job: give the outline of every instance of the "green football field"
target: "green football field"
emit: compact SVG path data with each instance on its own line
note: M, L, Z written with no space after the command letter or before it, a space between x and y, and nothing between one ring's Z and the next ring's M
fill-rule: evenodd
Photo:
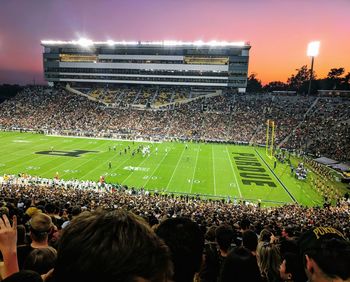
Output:
M312 189L307 181L298 180L291 176L289 165L278 163L275 170L273 161L266 156L263 148L244 146L217 144L166 142L158 143L106 140L66 137L48 136L39 134L8 132L0 132L0 175L23 173L49 178L53 178L58 173L60 178L98 181L101 175L105 176L105 182L122 184L137 188L145 187L150 190L179 193L199 194L203 197L217 197L248 200L255 203L260 199L264 205L272 205L296 202L305 205L317 205L322 203L322 198ZM136 150L139 145L149 146L151 152L149 156L144 156L137 152L133 157L131 151Z

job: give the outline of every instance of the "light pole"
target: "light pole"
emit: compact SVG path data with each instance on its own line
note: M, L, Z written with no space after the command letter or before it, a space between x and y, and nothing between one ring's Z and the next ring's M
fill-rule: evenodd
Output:
M311 87L313 75L314 57L318 56L320 43L319 41L313 41L308 44L307 55L307 56L311 57L311 65L309 82L308 93L307 95L309 96L311 91Z

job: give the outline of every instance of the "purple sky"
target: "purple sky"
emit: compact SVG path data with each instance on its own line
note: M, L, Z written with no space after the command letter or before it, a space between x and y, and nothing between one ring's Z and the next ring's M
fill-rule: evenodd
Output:
M331 67L345 67L346 71L350 72L350 0L200 0L128 0L124 1L94 0L0 0L0 83L32 83L34 77L37 82L43 82L42 63L42 48L39 41L43 39L71 40L83 36L97 41L112 40L181 40L188 41L203 40L248 41L252 44L249 72L255 72L264 83L274 80L286 81L287 77L304 64L309 64L310 59L306 57L306 48L308 41L321 40L320 56L315 59L315 70L319 77L325 76Z

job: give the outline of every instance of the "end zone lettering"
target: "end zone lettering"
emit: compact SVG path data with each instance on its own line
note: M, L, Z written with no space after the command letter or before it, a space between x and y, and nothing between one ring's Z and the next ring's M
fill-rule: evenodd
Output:
M266 174L266 169L262 167L261 163L259 161L254 154L250 153L238 153L234 152L231 154L235 155L233 158L239 173L243 185L249 185L256 184L257 186L261 186L278 187L273 181L269 175L270 174Z
M67 151L61 151L53 150L51 151L43 151L35 152L35 154L51 155L56 156L76 157L80 157L82 154L91 153L96 153L100 151L79 150Z

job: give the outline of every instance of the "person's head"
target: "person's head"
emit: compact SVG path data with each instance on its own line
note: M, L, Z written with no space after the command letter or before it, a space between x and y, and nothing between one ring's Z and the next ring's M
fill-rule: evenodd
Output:
M299 252L298 243L296 240L288 239L283 239L278 242L281 257L284 258L285 254L288 253L297 253Z
M246 230L248 231L244 231L242 235L242 242L244 247L248 249L252 252L255 252L257 247L258 242L258 238L256 233L255 232L251 230Z
M45 274L54 267L57 256L57 252L54 248L50 247L46 247L48 248L37 248L31 251L27 257L24 262L23 269L36 271L40 274Z
M350 243L341 232L334 228L330 227L316 227L302 234L298 242L300 253L302 256L305 272L310 282L319 281L327 281L331 279L338 281L350 281Z
M214 242L215 240L215 234L217 227L218 226L212 225L214 226L210 226L206 232L205 235L205 239L210 242Z
M20 224L21 225L17 225L17 243L18 247L20 245L24 245L26 242L26 230L24 225Z
M288 239L294 236L294 231L293 227L289 226L288 226L284 228L283 228L281 232L281 236L284 238Z
M51 230L52 230L53 224L51 219L49 215L39 212L33 215L30 221L30 231L31 239L36 242L40 243L44 243L48 240L48 236Z
M242 231L248 230L250 227L250 220L248 219L245 219L241 220L239 224L241 229L242 229Z
M223 264L221 273L219 281L222 282L228 282L232 281L239 282L252 281L257 282L261 280L259 271L255 257L251 253L249 249L242 247L237 247L230 251Z
M74 206L72 209L71 213L73 217L75 217L79 215L82 211L81 206Z
M46 213L50 214L54 214L57 210L57 208L54 204L50 203L49 203L45 205L45 209Z
M220 250L227 252L230 247L234 237L234 233L232 227L231 227L227 225L220 225L216 230L216 240L219 246Z
M92 212L84 212L74 219L64 230L60 239L58 247L58 255L53 275L54 281L123 281L129 282L145 280L155 282L166 281L172 275L172 264L169 249L165 244L151 229L144 220L130 212L123 210L116 210L110 211L99 210Z
M198 224L187 218L170 218L161 223L156 230L157 235L164 240L171 250L173 263L174 263L174 274L173 281L180 282L193 281L194 274L199 271L201 263L204 244L204 236L199 227Z
M307 281L307 277L306 277L302 262L300 260L298 254L294 253L286 253L280 266L280 278L284 281L303 282Z
M269 242L271 241L271 237L273 234L271 231L265 228L266 229L264 229L260 232L258 241L261 242Z
M43 281L41 276L37 272L29 270L22 270L20 271L15 273L2 280L4 282L41 282Z
M262 275L262 276L267 277L272 274L272 275L279 276L279 268L281 263L281 259L279 249L277 245L273 243L263 242L259 242L257 248L257 260L260 271Z

